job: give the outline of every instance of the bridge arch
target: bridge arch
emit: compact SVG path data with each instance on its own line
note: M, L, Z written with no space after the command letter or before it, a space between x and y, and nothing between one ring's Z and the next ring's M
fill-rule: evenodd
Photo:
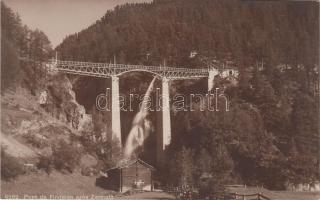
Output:
M117 74L116 75L116 76L120 76L127 73L134 72L146 72L152 74L156 76L159 76L161 79L165 77L160 73L157 73L153 71L145 69L129 69L131 70L124 71Z

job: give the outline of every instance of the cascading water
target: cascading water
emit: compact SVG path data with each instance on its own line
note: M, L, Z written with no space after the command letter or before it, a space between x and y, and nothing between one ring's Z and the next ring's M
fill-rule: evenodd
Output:
M124 151L124 155L127 159L131 158L132 154L138 147L143 145L144 140L148 137L151 129L151 121L147 119L148 112L147 105L151 92L153 88L154 81L156 80L156 77L154 77L147 90L144 97L138 113L135 116L132 123L132 127L127 138Z

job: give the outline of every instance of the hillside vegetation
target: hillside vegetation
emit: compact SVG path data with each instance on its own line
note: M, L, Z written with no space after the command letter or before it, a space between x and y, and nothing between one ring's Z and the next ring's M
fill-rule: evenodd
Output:
M1 177L2 181L9 181L16 178L20 175L24 175L28 176L30 169L25 168L32 168L31 172L45 171L49 174L54 170L72 172L76 169L81 171L82 166L81 161L83 155L87 155L87 151L83 149L81 144L82 130L90 130L91 124L91 116L86 114L84 107L78 104L75 99L75 95L72 90L72 86L69 80L66 76L52 72L47 71L43 61L47 61L51 56L52 49L49 41L44 33L38 30L31 30L26 26L22 25L19 16L13 13L11 9L1 2L1 29L2 33L1 70ZM47 97L45 102L40 103L39 98L46 91Z
M241 183L251 185L263 185L272 189L284 189L287 183L308 183L319 180L319 129L319 73L318 47L319 41L319 2L313 2L214 0L155 0L151 3L122 5L108 12L97 22L81 32L68 36L57 48L59 59L68 60L155 65L165 64L171 66L178 66L198 68L210 66L210 63L224 64L231 63L241 72L237 85L228 84L226 80L216 80L215 87L223 88L230 102L230 111L211 112L197 110L193 112L172 112L172 142L167 151L166 166L157 166L157 178L164 184L179 186L189 185L197 188L203 198L213 199L223 190L222 184ZM3 103L5 109L1 116L6 128L1 130L11 142L12 137L30 148L30 155L42 148L41 144L32 144L24 137L39 135L49 139L49 157L43 158L42 167L49 175L52 168L73 174L80 164L77 153L93 155L98 160L97 169L109 167L117 161L109 154L115 149L112 141L103 142L98 140L110 125L110 117L108 112L98 112L95 107L95 99L98 94L103 93L110 84L109 80L53 74L46 74L43 66L32 61L44 61L52 56L50 44L44 34L39 30L33 31L22 25L18 17L2 3L1 11L2 29L2 59L1 74ZM144 93L152 76L141 73L131 73L121 78L120 90L127 95L132 91ZM171 84L171 94L189 94L193 92L206 93L206 80L198 81L178 81ZM140 155L144 160L155 165L154 158L156 134L155 129L148 138ZM121 113L123 136L129 131L133 113ZM48 91L48 104L41 106L37 104L38 96L43 89ZM93 115L93 122L85 129L81 129L82 122L86 117L85 111ZM73 161L62 166L60 158ZM66 141L71 148L62 148ZM150 116L155 122L155 112ZM196 56L190 56L190 52L196 52Z
M284 188L285 182L310 182L319 179L318 167L318 129L319 91L318 82L319 4L315 2L263 1L244 1L230 0L226 1L204 0L156 0L151 3L139 4L129 4L116 7L113 11L109 11L97 22L81 32L69 36L56 48L61 59L100 62L110 62L152 65L161 65L165 59L167 66L206 67L209 61L220 63L232 62L240 71L239 84L225 91L231 102L231 112L180 112L172 114L173 132L173 140L168 153L168 161L163 173L172 173L172 176L164 176L169 183L199 185L199 177L206 172L213 174L213 182L241 182L254 185L263 184L271 188ZM84 103L87 109L94 109L94 97L105 90L105 84L101 87L102 80L84 78L78 80L74 87L78 101ZM145 83L143 76L132 73L129 77L122 79L122 91L128 91L133 88L138 88ZM193 91L203 91L202 85L189 84L187 88L184 81L173 84L172 92L187 94ZM153 150L146 145L143 155ZM214 86L220 87L225 84L221 81ZM194 57L189 55L192 51L198 54Z
M280 63L296 65L303 64L313 68L318 61L318 46L316 42L319 36L318 21L319 14L317 2L262 2L230 0L225 1L213 0L156 0L151 3L122 5L117 7L113 11L109 11L99 20L94 24L81 32L68 36L57 48L62 59L69 59L100 62L112 62L115 55L117 63L143 64L150 64L159 65L165 58L168 66L191 66L200 67L198 63L190 63L189 53L195 50L200 55L213 57L218 60L232 60L245 67L263 59L268 64L276 65Z
M21 61L37 61L39 62L47 60L51 56L52 48L46 35L41 30L31 30L26 26L22 24L19 16L10 9L1 1L1 49L4 49L1 52L1 93L5 92L9 88L13 88L22 83L28 86L32 91L34 93L36 89L43 85L39 82L35 82L44 77L45 71L40 69L34 63L30 66L21 65ZM24 70L27 66L28 70ZM34 73L36 69L38 73ZM29 78L27 82L25 78ZM31 79L30 76L34 76Z

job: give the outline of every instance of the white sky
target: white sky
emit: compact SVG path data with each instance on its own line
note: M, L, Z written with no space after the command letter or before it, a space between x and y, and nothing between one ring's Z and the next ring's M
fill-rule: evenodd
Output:
M113 9L117 5L126 3L143 2L149 2L152 0L3 0L8 7L19 14L23 24L26 24L29 28L34 29L38 28L46 34L54 47L56 47L66 36L80 31L87 27L103 16L108 10Z

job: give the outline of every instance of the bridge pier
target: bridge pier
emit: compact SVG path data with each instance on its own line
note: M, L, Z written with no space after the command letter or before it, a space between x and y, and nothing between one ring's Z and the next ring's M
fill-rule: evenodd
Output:
M171 142L171 127L170 108L170 104L169 85L169 81L167 78L163 78L162 81L162 92L163 100L162 98L163 104L163 109L162 113L163 113L162 117L163 121L163 144L162 149L165 150L166 146L170 144Z
M219 74L218 70L216 69L211 69L213 68L209 69L208 74L208 91L211 91L213 88L214 84L214 80L215 76Z
M122 147L121 134L121 129L120 114L120 110L119 91L119 77L115 76L111 76L111 82L112 88L111 93L112 91L111 98L112 98L111 105L112 105L111 110L112 114L111 121L112 140L118 140L119 142L120 147Z
M157 161L160 165L163 164L164 158L164 152L166 148L171 142L171 128L170 107L170 94L169 85L170 83L168 78L164 77L163 79L162 77L162 110L158 112L158 116L157 127L158 127L157 134Z

